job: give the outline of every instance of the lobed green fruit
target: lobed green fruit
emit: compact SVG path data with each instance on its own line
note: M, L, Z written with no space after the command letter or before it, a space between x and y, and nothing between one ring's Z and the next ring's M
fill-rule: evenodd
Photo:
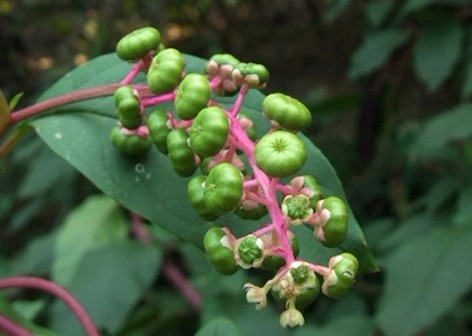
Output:
M346 294L355 282L355 280L358 270L358 259L353 255L347 252L331 258L329 264L330 272L325 274L322 289L323 293L328 296L334 298L338 298Z
M149 137L141 137L136 134L127 134L123 133L123 128L117 126L112 129L110 136L111 141L116 147L126 154L140 156L145 154L151 149L152 143Z
M159 46L161 39L160 34L158 30L152 27L145 27L136 30L126 35L117 43L116 50L117 53L120 58L127 61L134 61L139 59L145 56L149 53L154 50Z
M167 146L169 153L169 157L173 167L179 176L186 177L191 176L196 170L196 166L195 155L191 148L189 147L188 142L188 135L186 131L182 129L174 129L169 132L167 139Z
M151 139L159 151L164 154L168 154L167 141L167 137L171 130L168 125L169 119L167 113L163 110L159 109L152 112L149 116L147 120L147 124L150 134Z
M191 204L199 216L203 218L208 221L212 221L216 220L219 216L210 209L207 205L204 198L204 186L207 178L203 175L199 175L194 177L189 181L187 189L187 193Z
M289 130L298 131L308 126L311 121L311 113L305 105L298 100L282 93L274 93L265 97L262 104L262 110L268 119L276 121L281 127Z
M180 83L185 64L185 60L182 54L177 50L170 47L159 52L153 59L147 75L147 82L151 91L155 93L164 93L172 90Z
M228 163L224 162L217 165L211 169L205 184L204 197L208 207L218 214L222 214L233 211L239 203L243 193L243 177L239 169Z
M348 227L348 221L347 208L344 202L339 198L335 196L330 196L318 202L317 214L322 218L324 217L323 212L329 211L329 219L318 228L317 229L322 231L322 235L316 234L324 246L331 247L335 247L341 244L346 239ZM324 238L320 238L321 235Z
M296 135L287 131L280 130L264 135L256 145L255 148L254 153L257 166L261 169L268 175L272 177L287 177L294 174L300 170L306 160L306 149L302 140Z
M141 105L138 97L134 93L132 86L122 86L115 91L114 96L114 101L117 108L118 119L125 128L133 130L138 128L142 123Z
M174 102L174 105L177 116L182 119L187 120L195 118L200 111L207 105L210 97L211 90L209 81L204 75L192 73L185 76L178 88Z
M299 224L308 217L312 215L313 210L310 206L310 200L307 195L299 194L293 196L288 194L284 199L281 206L283 214L290 219L292 224Z
M225 147L228 137L230 124L227 116L221 107L211 106L213 107L207 107L200 111L193 122L190 132L190 144L195 153L202 158L210 157L218 153Z
M271 291L274 298L281 303L286 304L287 300L295 298L295 303L297 308L302 309L310 304L318 297L320 290L320 282L314 271L310 269L305 265L301 264L299 267L290 269L290 276L286 276L285 282L289 284L280 283L274 286ZM283 290L286 285L287 291Z
M233 71L232 75L234 82L238 85L245 83L251 88L263 88L267 83L269 79L269 73L267 69L264 65L255 63L246 63L240 62Z
M238 255L244 266L251 266L255 262L262 258L263 252L261 247L263 247L263 243L261 239L256 237L252 235L249 235L245 238L238 244L237 249Z
M204 237L204 247L205 251L211 262L217 271L223 274L228 275L234 274L237 270L238 266L234 257L233 251L224 244L224 240L226 236L225 232L221 228L217 227L213 227L207 231Z

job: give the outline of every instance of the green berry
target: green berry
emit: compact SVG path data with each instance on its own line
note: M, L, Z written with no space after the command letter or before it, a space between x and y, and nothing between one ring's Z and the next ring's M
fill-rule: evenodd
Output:
M264 65L255 63L239 63L232 73L233 81L238 85L247 84L251 88L264 88L269 80L269 73L267 69Z
M121 123L125 128L133 130L138 128L142 124L142 120L141 107L139 99L134 93L132 86L122 86L115 91L114 96L114 101L117 108L118 118Z
M305 105L298 100L282 93L275 93L267 96L263 99L262 109L267 118L276 122L283 128L290 130L297 131L306 127L311 123L311 113Z
M202 109L193 122L190 132L190 145L197 155L203 158L213 156L222 150L226 144L229 132L229 121L225 112L219 107L212 106Z
M300 170L306 160L306 149L302 140L296 135L287 131L281 131L283 130L265 134L255 146L254 154L257 166L263 170L268 175L272 177L286 177L294 174Z
M347 207L341 199L335 196L330 196L318 202L316 214L317 213L321 222L315 229L315 235L326 247L334 247L340 245L345 239L347 235L348 225Z
M279 302L286 304L287 301L295 299L295 303L298 308L301 309L309 305L318 297L320 290L320 282L314 271L309 268L305 263L295 262L288 273L274 286L273 286L271 291L274 298Z
M238 266L234 257L233 251L229 247L227 241L227 237L225 233L221 228L217 227L213 227L207 231L204 237L204 247L205 251L211 262L217 271L223 274L228 275L234 274L237 270Z
M172 90L180 83L185 64L185 60L182 54L177 50L172 48L168 48L162 50L154 57L147 75L147 82L151 91L155 93L164 93Z
M233 211L239 203L243 193L243 177L239 169L228 163L223 162L212 168L206 181L204 195L206 204L214 211L219 214L221 214Z
M126 134L126 130L121 127L117 126L112 129L110 136L112 143L119 149L126 154L140 156L145 154L151 149L152 143L149 137L142 137L136 134Z
M185 76L178 88L174 102L175 110L178 117L185 120L192 119L207 105L210 97L210 84L207 78L200 74L191 73Z
M187 191L188 196L191 204L199 216L203 218L208 221L212 221L216 220L219 216L212 211L207 205L204 198L204 187L206 180L206 176L199 175L194 177L189 181Z
M179 176L186 177L191 176L196 170L196 166L195 155L191 149L188 144L188 135L186 131L182 129L174 129L167 135L167 146L169 153L169 157L173 167Z
M147 120L147 124L150 134L151 139L159 151L164 154L168 154L167 141L167 137L171 130L168 125L169 119L167 113L163 110L158 109L152 112L149 116Z
M124 60L129 61L134 61L139 59L145 56L150 52L154 50L159 46L161 38L159 31L157 29L150 27L145 27L136 30L124 36L118 43L116 47L116 51L119 57Z
M328 296L334 298L338 298L346 294L355 282L355 280L358 270L358 259L353 255L346 252L331 258L329 264L330 271L325 274L322 289L323 293Z
M307 196L302 194L299 194L294 196L290 195L286 196L283 201L281 206L283 214L290 219L292 224L300 224L309 217L313 214L313 210L310 206L310 200Z
M248 268L252 266L257 266L258 262L262 262L262 258L264 245L262 240L252 235L249 235L240 242L237 247L237 251L239 258L241 262L241 267Z

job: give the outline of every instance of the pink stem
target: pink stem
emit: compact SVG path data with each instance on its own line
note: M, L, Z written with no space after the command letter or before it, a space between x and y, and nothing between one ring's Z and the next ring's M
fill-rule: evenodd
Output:
M202 298L199 292L189 283L180 270L173 262L167 259L164 263L163 270L166 277L181 293L184 297L194 308L199 309L202 303Z
M172 101L175 97L176 93L175 92L171 92L171 93L164 94L153 97L143 99L142 102L142 103L145 107L154 105L165 102Z
M30 332L26 329L22 327L22 326L11 320L2 315L0 315L0 331L4 332L6 335L15 336L33 336L33 333Z
M294 195L298 193L292 186L288 185L284 185L280 183L279 182L276 186L276 189L281 192L285 195Z
M230 111L230 113L232 116L236 116L239 112L240 110L245 97L248 92L249 89L247 85L245 83L241 88L235 101Z
M61 299L71 310L80 322L88 335L91 336L100 336L93 322L85 310L74 296L73 296L63 288L53 282L39 278L31 277L12 277L10 278L0 279L0 290L15 287L24 287L38 289L49 293Z
M126 76L120 83L124 85L127 85L131 83L134 79L146 66L146 65L141 59L139 62L135 63L130 71Z
M113 94L116 89L121 86L121 84L115 83L102 86L84 89L72 92L40 102L25 108L12 113L10 116L9 124L11 125L21 120L35 115L44 111L52 109L59 106L74 102Z

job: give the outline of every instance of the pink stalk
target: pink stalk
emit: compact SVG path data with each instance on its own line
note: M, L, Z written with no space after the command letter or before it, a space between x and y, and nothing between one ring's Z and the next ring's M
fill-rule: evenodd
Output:
M235 118L240 109L248 89L245 84L241 89L228 115L231 123L231 136L230 140L234 142L246 155L249 163L253 170L255 179L257 180L262 190L266 200L265 204L272 220L272 223L279 238L284 255L286 265L290 265L294 260L294 256L287 233L286 222L279 206L276 194L276 186L278 183L278 179L271 179L256 165L254 154L254 149L255 145L253 141L249 139L245 131Z
M160 95L153 97L146 98L142 99L142 103L145 107L155 105L161 103L170 101L174 100L176 94L175 91L174 92Z
M202 298L199 292L189 283L180 270L173 262L167 259L164 263L163 270L166 277L180 292L184 297L194 308L199 309L202 303Z
M31 277L12 277L10 278L0 279L0 290L15 287L24 287L42 290L51 294L61 299L71 310L82 325L88 336L100 336L92 320L76 298L63 288L53 282L39 278Z
M33 334L23 327L15 322L9 319L2 315L0 315L0 331L5 333L6 335L15 336L33 336Z
M146 65L143 61L143 60L138 61L140 62L135 63L130 71L126 76L120 83L124 85L127 85L131 83L134 79L146 66Z
M11 125L19 121L33 116L37 114L54 108L63 105L70 103L102 96L112 95L117 88L121 86L121 84L115 83L102 86L84 89L72 92L40 102L25 108L12 113L10 116L9 124Z

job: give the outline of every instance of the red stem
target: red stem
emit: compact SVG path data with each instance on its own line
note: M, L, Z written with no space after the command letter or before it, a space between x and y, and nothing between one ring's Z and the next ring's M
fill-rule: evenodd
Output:
M25 108L12 113L10 116L9 126L26 118L33 116L39 113L59 106L78 101L113 94L116 89L123 84L115 83L102 86L84 89L68 93L60 96L45 100Z
M30 332L26 329L22 327L22 326L11 320L2 315L0 315L0 331L5 333L6 335L13 336L33 336L33 333Z
M184 297L194 308L199 309L202 303L202 299L200 294L187 280L184 276L180 269L170 260L166 260L164 263L163 270L166 277L181 293Z
M39 278L31 277L12 277L10 278L0 279L0 290L15 287L24 287L42 290L51 294L61 299L71 310L82 325L88 336L100 336L92 320L84 309L74 296L73 296L63 288L53 282Z

